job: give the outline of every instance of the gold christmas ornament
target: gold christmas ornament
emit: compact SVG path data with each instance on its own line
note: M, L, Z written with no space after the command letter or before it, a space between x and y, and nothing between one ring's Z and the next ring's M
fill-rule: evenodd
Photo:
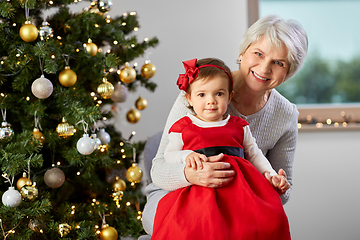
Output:
M61 187L65 180L65 175L63 171L60 168L54 167L45 172L44 177L44 181L46 185L52 188L57 188Z
M147 100L143 98L140 96L138 96L140 97L136 100L135 105L137 109L142 110L146 108L148 104Z
M117 179L113 182L112 187L113 191L117 192L120 191L125 191L126 187L126 182L118 177L117 175L115 179Z
M98 49L97 45L93 43L91 39L89 39L87 45L86 43L86 47L85 47L87 52L93 57L94 56L97 54Z
M66 223L61 223L63 224L59 224L58 229L58 233L59 233L61 237L63 237L69 234L71 229L71 226L70 225Z
M119 76L121 81L125 83L129 83L133 82L136 78L136 72L134 68L130 67L129 66L129 62L125 63L125 67L123 67L120 71Z
M141 69L141 76L145 78L150 78L154 76L156 72L156 68L153 64L149 63L147 63L143 65Z
M77 77L76 73L72 70L71 70L69 66L65 66L65 69L61 71L58 78L60 83L64 86L67 87L73 86L76 82L77 81Z
M76 131L77 130L73 126L66 122L66 120L63 116L62 121L63 122L57 125L56 131L60 137L65 138L72 136Z
M100 233L100 239L103 240L117 240L118 238L118 233L115 228L111 227L107 224L105 224L102 228L101 232Z
M22 187L26 185L32 185L32 181L28 178L26 173L24 172L22 177L18 179L18 180L16 185L18 190L21 190Z
M35 139L37 139L39 142L41 147L44 143L45 141L45 138L42 132L40 132L38 128L34 128L32 133Z
M139 183L141 180L143 175L143 171L137 166L137 163L133 163L131 167L129 167L126 173L126 177L129 182L134 183Z
M126 116L128 121L131 123L135 123L139 121L141 117L141 113L137 110L136 109L132 109L128 111Z
M31 185L25 185L21 188L20 193L24 201L30 201L36 199L38 196L38 190L35 185L35 184Z
M103 83L98 86L97 91L100 96L104 99L109 99L112 95L114 91L114 87L113 84L107 81L105 77L103 80Z
M19 31L20 36L23 40L27 42L31 42L35 40L38 36L38 30L30 21L26 21L24 25L20 28L20 33Z

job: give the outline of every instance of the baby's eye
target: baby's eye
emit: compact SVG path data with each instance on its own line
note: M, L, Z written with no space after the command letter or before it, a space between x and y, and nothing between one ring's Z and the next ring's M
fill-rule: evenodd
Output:
M219 92L215 95L219 96L223 96L225 94L223 92Z
M199 93L198 96L200 97L202 97L206 94L202 93Z

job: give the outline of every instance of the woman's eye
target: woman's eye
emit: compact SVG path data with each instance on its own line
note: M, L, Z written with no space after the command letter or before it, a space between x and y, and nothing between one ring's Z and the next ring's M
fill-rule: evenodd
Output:
M255 54L261 57L263 55L259 52L255 52Z
M275 64L282 67L284 64L283 63L279 61L275 61Z

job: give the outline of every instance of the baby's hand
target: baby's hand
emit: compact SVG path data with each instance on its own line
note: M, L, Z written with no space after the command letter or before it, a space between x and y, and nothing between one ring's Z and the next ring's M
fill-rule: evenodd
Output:
M286 174L284 170L282 169L280 169L277 175L271 177L268 171L264 172L264 176L267 178L270 183L277 191L280 195L282 195L290 188L290 184L287 180Z
M196 152L192 152L187 156L185 160L186 164L186 168L187 167L193 168L193 170L203 169L203 165L202 162L207 162L208 160L206 156L202 154Z

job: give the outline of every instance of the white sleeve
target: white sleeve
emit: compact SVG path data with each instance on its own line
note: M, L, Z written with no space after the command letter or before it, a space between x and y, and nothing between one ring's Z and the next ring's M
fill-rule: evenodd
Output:
M253 138L250 130L249 125L248 125L244 127L244 136L243 145L245 153L245 158L254 165L257 170L262 174L266 171L269 171L271 176L277 175L276 171L273 169L270 163L267 158L263 155L262 151L257 146L255 138Z
M164 155L165 161L169 163L185 163L185 160L188 154L189 154L193 151L189 150L182 150L183 146L182 134L180 133L171 132L168 136L169 138L169 142L166 148L165 147Z

